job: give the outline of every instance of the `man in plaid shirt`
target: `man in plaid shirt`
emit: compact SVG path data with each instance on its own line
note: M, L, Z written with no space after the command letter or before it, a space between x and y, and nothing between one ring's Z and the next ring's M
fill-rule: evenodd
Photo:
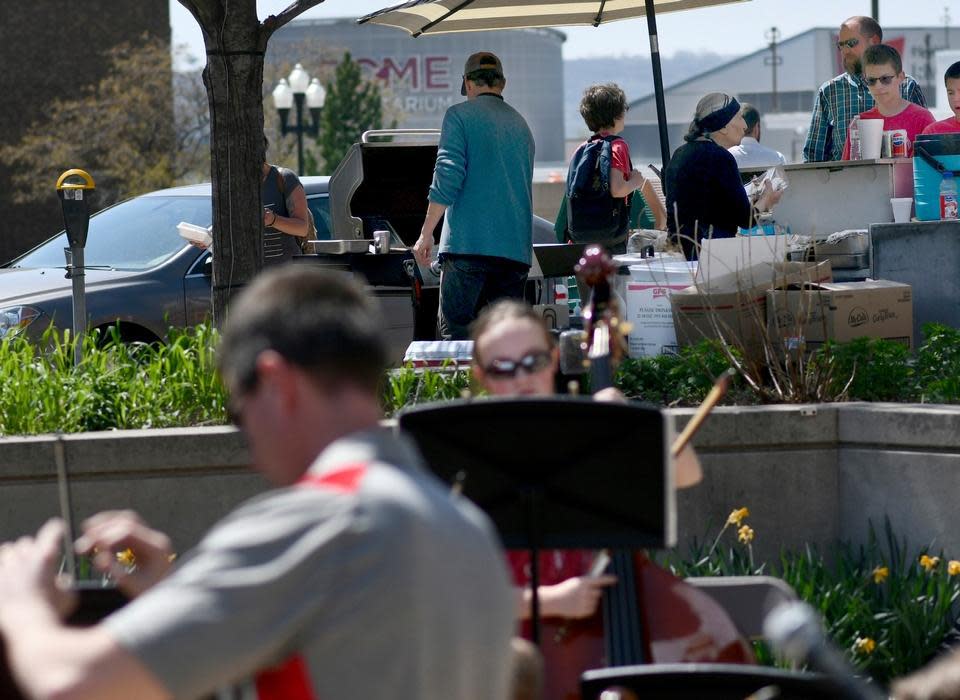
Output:
M861 58L867 47L882 42L882 30L879 24L870 17L856 16L848 19L841 25L837 47L842 56L845 72L822 85L818 91L803 153L804 162L841 160L849 124L853 117L872 108L874 101L863 79ZM921 106L926 106L924 97L915 79L907 75L901 85L901 93L904 98Z

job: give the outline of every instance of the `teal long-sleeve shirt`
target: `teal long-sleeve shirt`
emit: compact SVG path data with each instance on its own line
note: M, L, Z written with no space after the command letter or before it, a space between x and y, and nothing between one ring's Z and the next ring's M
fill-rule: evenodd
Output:
M484 93L471 100L451 106L444 116L433 180L429 193L429 201L446 206L439 253L492 256L530 264L532 252L532 177L535 146L531 131L522 116L495 94Z

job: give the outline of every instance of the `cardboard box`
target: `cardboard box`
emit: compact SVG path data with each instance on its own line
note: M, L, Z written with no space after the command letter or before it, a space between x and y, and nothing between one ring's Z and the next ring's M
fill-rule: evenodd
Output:
M879 338L901 342L912 349L912 332L913 322L912 289L908 284L884 280L872 280L864 282L823 283L796 289L772 290L767 292L768 329L771 337L777 340L778 348L811 350L821 346L828 340L847 342L860 337Z
M829 260L817 263L797 262L762 263L740 271L715 277L671 294L671 303L678 345L683 346L696 344L705 338L723 337L725 341L740 348L748 358L763 361L763 342L767 325L767 290L805 283L828 282L832 280L832 270Z

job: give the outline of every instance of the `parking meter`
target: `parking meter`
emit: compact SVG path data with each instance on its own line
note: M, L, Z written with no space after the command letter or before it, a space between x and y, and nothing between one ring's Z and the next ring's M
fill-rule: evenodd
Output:
M71 169L61 174L56 183L56 187L61 203L69 249L65 249L67 277L72 280L74 353L75 364L79 364L81 359L83 337L86 327L85 283L84 276L84 247L86 242L90 215L89 204L89 195L95 188L94 180L88 173L80 169Z
M67 236L71 248L78 247L83 248L86 242L90 214L88 193L96 188L93 178L85 171L78 169L72 169L62 173L58 179L56 186L61 203ZM84 182L80 183L67 182L68 178L80 178Z

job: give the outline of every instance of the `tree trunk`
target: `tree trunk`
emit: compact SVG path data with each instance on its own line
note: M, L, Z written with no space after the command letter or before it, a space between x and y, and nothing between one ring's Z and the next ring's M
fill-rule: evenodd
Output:
M253 21L234 10L225 17L219 37L222 43L216 43L216 36L205 32L207 63L202 76L208 92L211 130L211 169L214 239L212 298L214 324L220 328L225 320L227 306L233 294L252 280L262 267L262 208L260 194L260 173L264 157L262 92L264 55L266 40L252 6Z
M274 31L322 0L295 0L278 15L268 17L262 24L258 19L255 0L178 0L190 12L202 28L208 61L203 72L210 112L211 164L214 240L212 297L214 325L221 328L226 317L227 306L233 294L252 280L262 267L262 231L263 217L260 193L261 168L264 161L262 92L264 57L268 41Z

